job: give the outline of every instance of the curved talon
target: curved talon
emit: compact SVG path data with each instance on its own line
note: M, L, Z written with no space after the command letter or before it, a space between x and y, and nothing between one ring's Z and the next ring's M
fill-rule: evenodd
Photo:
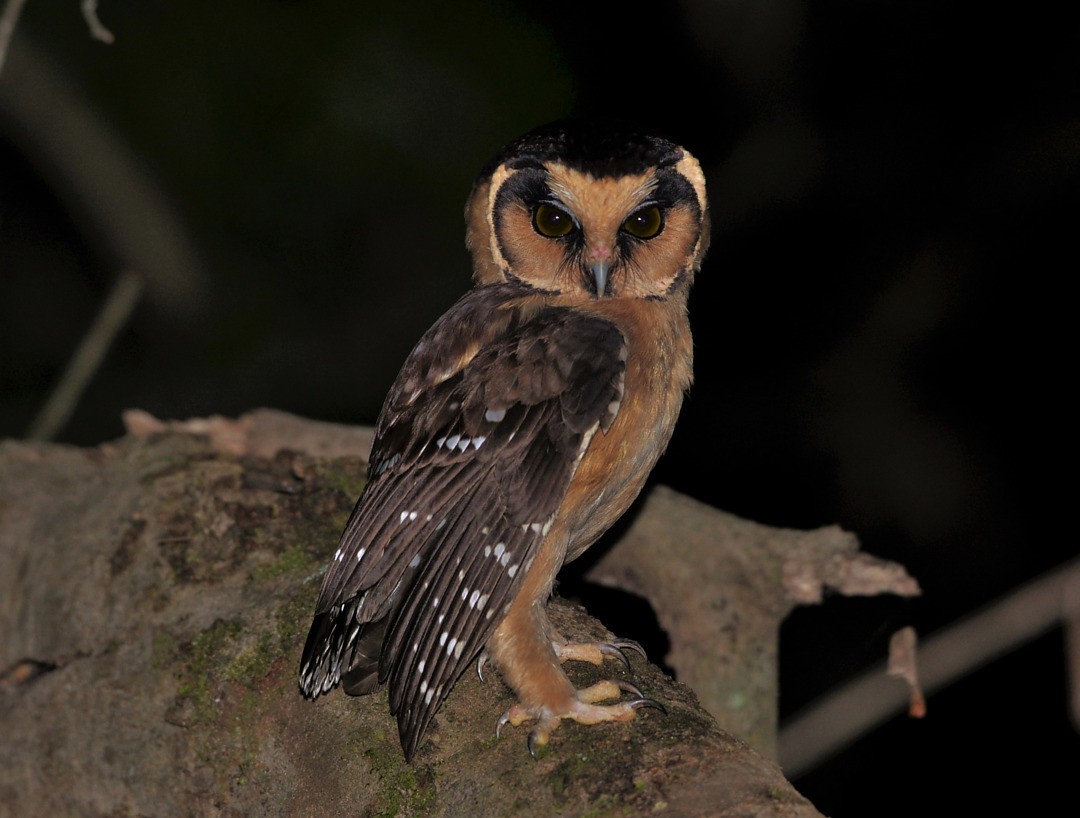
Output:
M631 694L639 699L643 699L645 698L639 688L631 683L621 679L614 678L610 680L622 691Z
M637 653L648 662L648 657L642 646L635 640L620 638L615 638L608 644L618 649L628 649Z
M500 731L501 733L501 728L510 722L510 715L508 710L501 716L497 723L496 730L496 739L501 738Z
M623 650L617 645L613 643L598 643L597 647L602 654L616 657L622 661L627 672L631 672L632 669L628 658Z
M483 669L486 665L488 661L488 653L485 651L478 656L476 670L478 677L482 683L486 683L483 674Z
M650 707L660 710L663 714L667 715L667 709L659 702L652 699L641 697L626 703L630 707L634 710L637 710L643 707Z
M535 761L537 758L536 749L538 744L542 745L547 743L541 740L536 730L534 729L529 732L527 739L527 747L531 756Z

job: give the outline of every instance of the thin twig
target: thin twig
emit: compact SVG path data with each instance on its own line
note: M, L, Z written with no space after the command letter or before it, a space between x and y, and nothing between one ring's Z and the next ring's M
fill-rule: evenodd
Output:
M908 684L910 691L910 700L907 714L913 718L923 718L926 714L925 699L918 673L918 641L915 629L909 626L901 629L893 634L890 640L887 673L902 679Z
M26 0L8 0L0 17L0 72L2 72L8 49L11 40L19 17Z
M918 657L923 688L928 695L1069 619L1069 614L1080 609L1080 558L1022 586L984 609L963 619L925 641ZM910 699L905 686L886 676L885 664L881 664L797 714L784 725L779 737L780 759L786 776L790 779L810 770L890 717L907 710Z
M105 43L110 44L114 43L115 38L111 31L102 24L97 14L97 0L82 0L81 5L81 9L85 20L89 28L90 33L93 38Z
M1069 680L1070 717L1075 730L1080 731L1080 576L1076 576L1066 591L1066 605L1065 616L1066 622L1064 631L1066 655L1066 664Z
M80 397L104 359L112 342L123 328L142 295L144 289L143 276L129 269L120 275L93 323L80 343L54 390L31 425L26 437L37 440L51 440L70 418Z

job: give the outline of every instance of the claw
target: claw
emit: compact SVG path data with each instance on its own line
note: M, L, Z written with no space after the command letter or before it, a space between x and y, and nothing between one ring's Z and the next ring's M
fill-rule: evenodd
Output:
M483 675L483 670L488 661L488 655L486 651L483 651L479 656L477 660L476 670L478 677L482 683L486 682Z
M510 722L510 714L508 710L501 716L497 723L496 730L496 738L500 738L501 728Z
M631 694L639 699L645 699L639 688L631 683L621 679L610 679L622 691Z
M667 710L661 703L653 699L641 697L626 703L628 706L635 710L637 710L643 707L651 707L659 710L665 715L667 715Z
M628 658L623 650L617 645L613 643L598 643L597 646L601 653L608 656L614 656L622 661L627 672L631 672L632 669Z
M619 638L612 640L610 645L618 649L628 649L637 653L643 658L648 660L647 654L641 645L634 640Z
M536 730L533 730L529 732L527 739L527 747L531 756L535 761L537 758L536 748L538 744L542 746L547 741L542 741Z

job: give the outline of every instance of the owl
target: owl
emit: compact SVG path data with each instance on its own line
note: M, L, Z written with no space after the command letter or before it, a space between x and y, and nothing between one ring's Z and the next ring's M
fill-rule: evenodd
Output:
M433 717L462 673L474 662L493 664L518 699L498 725L532 723L527 746L535 753L564 719L589 724L632 719L641 706L661 706L625 682L612 680L576 690L561 666L567 660L603 661L637 645L624 639L600 644L570 642L551 625L544 612L560 566L582 554L628 509L669 442L692 372L692 339L687 313L687 295L709 244L709 227L704 175L697 160L682 146L624 125L604 122L559 121L530 131L504 147L480 173L466 205L466 244L473 257L474 286L423 335L403 365L378 416L366 483L329 564L299 667L302 694L313 699L340 684L348 694L363 695L385 684L406 758L412 760Z

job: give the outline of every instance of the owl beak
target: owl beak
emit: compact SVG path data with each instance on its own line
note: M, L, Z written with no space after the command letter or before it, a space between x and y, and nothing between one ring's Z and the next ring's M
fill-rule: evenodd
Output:
M588 267L595 280L597 297L605 297L607 293L608 278L611 265L610 260L604 259L595 262Z

